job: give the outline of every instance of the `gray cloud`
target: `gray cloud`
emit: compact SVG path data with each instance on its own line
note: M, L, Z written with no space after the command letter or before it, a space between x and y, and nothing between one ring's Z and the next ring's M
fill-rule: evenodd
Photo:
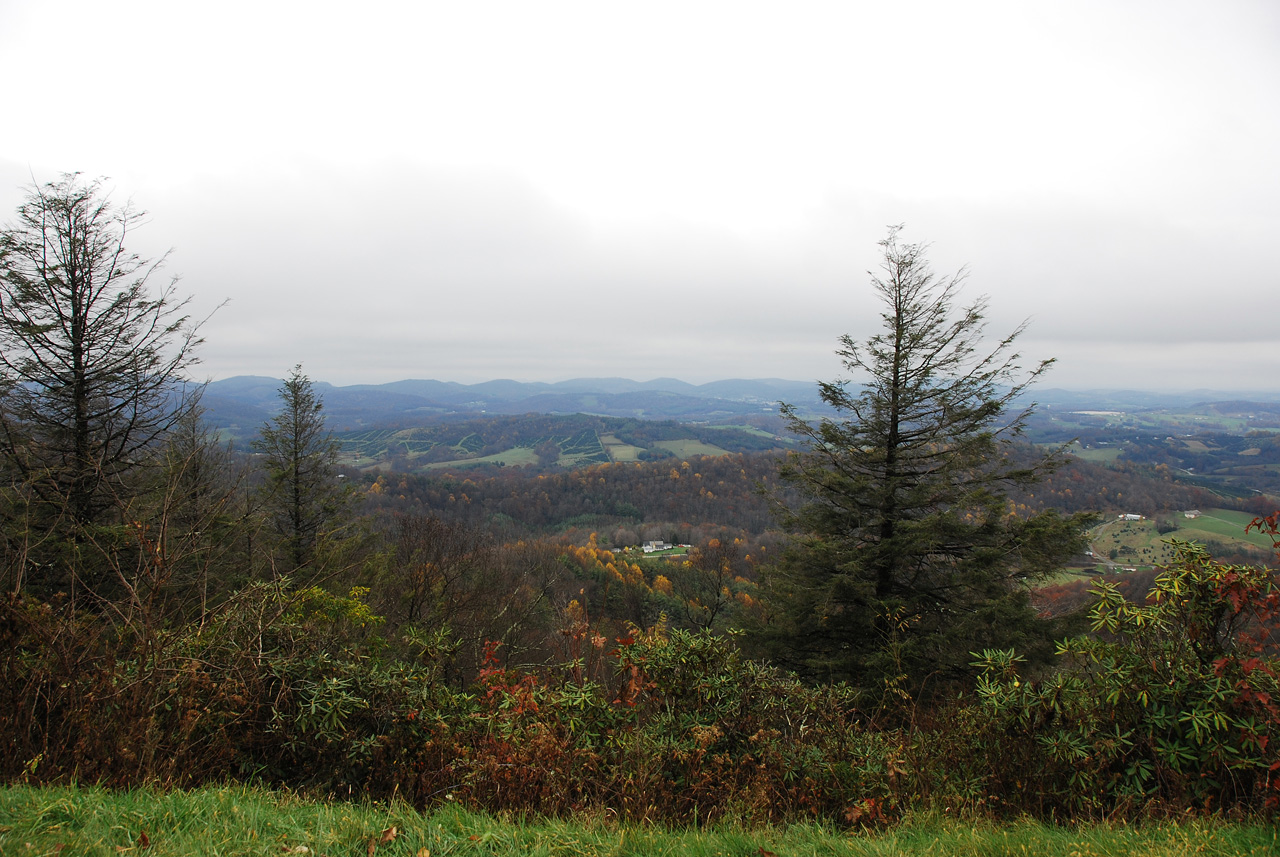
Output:
M1022 349L1029 361L1058 356L1051 383L1081 386L1275 387L1280 354L1268 305L1280 264L1280 115L1270 108L1280 70L1280 16L1270 4L1231 4L995 3L819 4L782 15L742 4L713 8L655 3L621 21L611 9L514 4L494 18L454 3L305 18L304 33L284 10L255 17L255 26L127 0L110 8L68 0L61 16L26 2L0 13L0 73L21 80L56 33L67 61L10 95L11 132L0 146L0 217L14 209L21 185L67 168L115 176L117 192L153 212L133 247L155 256L169 247L200 318L230 299L206 324L205 370L215 378L244 373L281 375L300 360L313 377L345 384L411 377L559 379L585 375L833 378L837 336L874 333L880 312L867 283L886 224L907 223L906 239L930 242L938 273L969 267L968 297L988 295L993 336L1031 319ZM118 42L138 70L112 97L86 97L72 129L40 87L57 88L95 71L91 46Z

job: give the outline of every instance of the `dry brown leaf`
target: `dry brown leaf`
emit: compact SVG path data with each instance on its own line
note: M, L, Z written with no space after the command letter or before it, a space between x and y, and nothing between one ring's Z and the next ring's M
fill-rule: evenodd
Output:
M392 826L382 831L379 844L387 844L393 841L398 836L398 829L396 826Z
M145 831L141 831L138 840L138 847L144 849L149 847L150 845L149 837Z
M417 852L416 857L431 857L431 853L429 849L425 847L421 847Z

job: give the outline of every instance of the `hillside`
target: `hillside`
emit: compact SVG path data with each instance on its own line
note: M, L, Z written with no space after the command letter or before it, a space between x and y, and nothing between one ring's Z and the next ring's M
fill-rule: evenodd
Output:
M643 461L794 448L795 440L752 426L714 426L573 414L568 416L527 414L438 421L434 424L408 428L378 428L334 433L345 465L362 470L378 470L408 473L450 468L489 466L504 467L570 468L599 463Z
M805 417L826 415L814 383L776 379L724 380L697 385L670 378L639 382L623 378L579 378L552 384L497 380L472 385L434 380L406 380L377 385L335 386L316 381L328 426L340 443L345 466L360 471L426 472L461 467L523 467L547 471L598 464L790 449L796 446L777 410L779 401L793 404ZM1165 482L1201 488L1236 504L1261 495L1280 495L1280 405L1272 396L1213 393L1165 394L1135 391L1069 391L1041 390L1026 426L1025 439L1051 449L1070 443L1069 452L1080 459ZM203 398L207 420L227 438L245 445L274 414L280 380L259 376L243 376L210 383ZM1079 500L1065 495L1058 499L1073 507Z
M1054 446L1069 442L1072 454L1089 461L1136 468L1154 476L1206 488L1222 496L1244 500L1261 494L1280 495L1280 403L1252 400L1222 400L1181 404L1170 402L1148 407L1096 404L1090 407L1042 407L1028 420L1027 437L1036 442Z

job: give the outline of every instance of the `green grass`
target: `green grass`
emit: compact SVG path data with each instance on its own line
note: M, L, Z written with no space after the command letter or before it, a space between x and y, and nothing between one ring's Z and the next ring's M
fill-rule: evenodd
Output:
M1179 515L1176 519L1179 526L1178 537L1188 540L1198 540L1205 537L1210 537L1220 540L1238 541L1266 549L1271 547L1271 540L1257 531L1246 534L1245 529L1255 516L1248 513L1222 509L1210 509L1196 519L1187 519ZM1198 537L1197 533L1205 534Z
M1087 449L1078 443L1073 443L1067 449L1067 453L1086 461L1107 465L1113 463L1121 454L1123 450L1120 446L1095 447ZM1056 448L1046 443L1045 447Z
M727 431L736 431L755 436L765 438L772 440L779 436L776 433L753 426L732 424L734 425L710 425L705 427L712 430Z
M644 451L643 448L628 444L620 440L614 434L602 434L599 439L602 446L612 460L616 462L628 462L637 461L640 453Z
M0 788L0 855L145 855L151 857L202 855L252 855L424 857L451 855L626 855L778 855L876 855L1046 855L1052 857L1235 855L1246 857L1280 854L1278 827L1261 822L1229 823L1203 819L1137 826L1053 827L1027 821L1003 825L934 817L911 820L895 828L873 833L844 831L811 824L753 830L730 826L678 830L615 824L604 814L573 820L499 820L450 807L423 816L402 803L382 804L308 801L291 794L243 787L213 787L190 791L110 791L94 788Z
M679 440L655 441L654 446L668 450L683 460L696 455L719 456L728 454L725 449L694 439L683 439Z
M456 468L460 466L491 464L504 464L508 466L515 466L538 463L538 456L534 451L526 447L516 447L488 456L416 465L421 469L426 470L450 468Z
M1092 530L1089 535L1091 544L1100 561L1106 561L1111 549L1130 548L1132 552L1119 552L1114 561L1122 566L1143 567L1166 564L1173 559L1173 550L1167 543L1169 539L1204 543L1211 540L1225 544L1270 550L1272 540L1257 532L1245 533L1245 528L1254 517L1248 513L1222 509L1207 509L1199 518L1187 519L1180 512L1167 514L1178 527L1176 531L1160 535L1153 520L1129 522L1114 519L1105 522Z
M1179 531L1164 535L1158 534L1154 520L1124 521L1113 519L1096 527L1089 533L1090 543L1100 562L1106 562L1111 549L1119 550L1114 562L1126 567L1147 567L1166 564L1174 559L1174 552L1167 542L1167 538L1180 536L1185 540L1191 540Z

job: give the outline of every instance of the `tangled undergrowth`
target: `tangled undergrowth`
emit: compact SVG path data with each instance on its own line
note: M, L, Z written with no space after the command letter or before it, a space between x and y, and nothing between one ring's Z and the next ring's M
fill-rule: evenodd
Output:
M1046 676L1023 677L1016 652L986 652L977 690L925 710L894 699L873 705L846 686L810 686L791 675L741 656L732 639L655 627L607 642L583 620L566 628L576 656L556 670L527 671L503 666L495 644L476 681L463 688L445 679L452 643L445 628L386 639L358 589L340 597L318 589L294 591L284 584L252 584L201 625L154 628L112 626L97 616L11 595L0 609L0 774L10 783L91 782L122 788L150 784L184 788L233 780L261 782L328 796L399 799L423 809L453 804L473 810L564 817L595 813L625 821L668 824L820 822L877 829L913 813L1064 821L1179 816L1187 812L1274 813L1280 800L1280 689L1269 634L1280 608L1280 590L1269 570L1216 564L1197 547L1184 545L1145 605L1126 602L1111 586L1099 585L1092 613L1096 634L1063 642L1061 667Z

